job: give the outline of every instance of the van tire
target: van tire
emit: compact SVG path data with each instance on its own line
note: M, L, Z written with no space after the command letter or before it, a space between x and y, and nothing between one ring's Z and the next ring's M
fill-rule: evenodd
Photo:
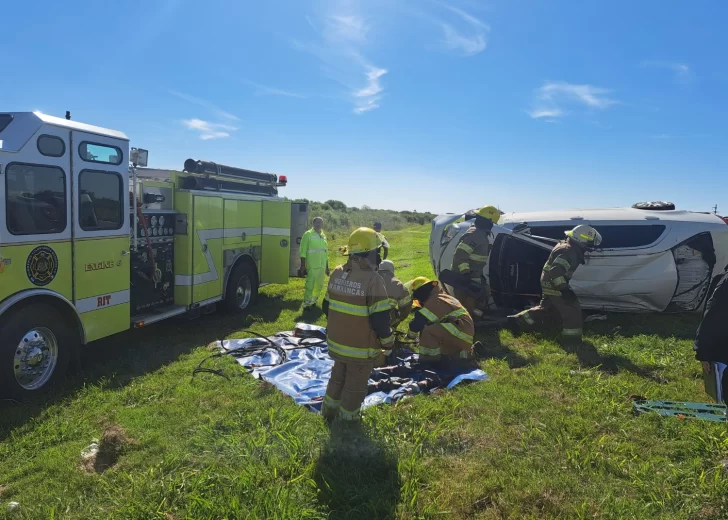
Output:
M36 303L4 315L0 327L0 394L19 401L43 394L64 378L73 352L79 348L80 342L76 329L71 328L61 313L54 306L43 303Z
M257 300L258 294L258 275L254 265L249 262L243 261L236 265L229 277L226 289L224 303L223 305L225 312L232 314L246 314L252 305Z
M650 210L663 210L663 211L676 209L674 203L661 201L654 201L650 202L639 202L631 206L635 209Z

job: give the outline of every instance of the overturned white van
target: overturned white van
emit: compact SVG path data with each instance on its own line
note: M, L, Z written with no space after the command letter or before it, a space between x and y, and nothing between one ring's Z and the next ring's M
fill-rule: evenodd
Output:
M624 208L504 214L492 231L492 251L483 272L492 289L492 305L508 309L519 309L533 304L540 299L540 277L543 265L556 242L564 238L564 231L580 224L588 224L596 228L604 238L600 248L587 254L586 263L577 270L571 284L584 309L635 312L689 312L701 309L712 286L725 271L728 264L728 224L717 215L674 210ZM447 214L433 220L430 241L430 257L436 275L451 267L455 249L461 237L472 224L465 215Z

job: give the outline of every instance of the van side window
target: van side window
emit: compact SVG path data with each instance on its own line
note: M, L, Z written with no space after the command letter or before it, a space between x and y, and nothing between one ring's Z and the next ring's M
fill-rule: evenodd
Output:
M118 165L122 163L122 152L120 148L113 146L99 144L84 141L79 146L79 155L84 161L91 162L115 165Z
M0 114L0 133L12 122L13 118L14 117L10 114Z
M600 249L612 249L645 247L657 241L666 229L666 225L609 225L601 226L597 224L593 226L601 234L603 239ZM531 226L531 233L532 235L561 240L565 238L564 232L574 227L573 226Z
M123 201L122 178L118 173L92 170L82 170L79 175L79 226L86 231L116 230L121 228L124 222L123 211Z
M14 235L28 235L62 233L67 227L67 210L66 179L64 171L58 167L17 163L10 163L5 170L6 208L6 219L8 231Z
M49 135L40 135L37 141L37 146L40 153L45 156L56 157L62 157L65 153L65 143L60 137Z

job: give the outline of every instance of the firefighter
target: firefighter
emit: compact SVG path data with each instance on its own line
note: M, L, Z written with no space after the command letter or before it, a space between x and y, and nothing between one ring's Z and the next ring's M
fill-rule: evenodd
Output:
M359 228L351 234L348 243L349 258L346 264L338 266L331 275L323 309L328 318L327 335L329 355L335 360L322 406L322 414L328 421L338 416L345 420L358 420L362 403L367 393L367 383L375 360L383 350L388 355L394 346L394 337L390 324L390 305L383 278L376 272L381 244L376 232L368 228Z
M389 245L386 239L382 233L381 234L382 228L382 224L379 222L375 222L373 226L374 231L378 234L382 244L382 259L385 260L388 258L389 250Z
M419 360L429 362L437 362L443 357L448 360L468 361L473 359L473 344L474 324L470 315L457 299L450 296L441 289L438 281L431 281L424 277L418 277L406 284L412 293L414 316L409 325L408 336L413 339L419 338Z
M563 340L580 343L583 332L581 308L577 296L569 286L569 282L577 268L585 262L585 252L600 245L602 238L596 229L588 225L578 225L574 229L565 232L567 238L555 246L543 268L541 277L542 299L538 306L508 317L511 328L516 330L542 327L558 315L561 319Z
M490 298L490 290L483 273L488 257L490 249L489 235L494 223L498 221L501 212L493 206L486 206L481 208L476 212L474 225L465 233L457 247L453 260L452 271L460 274L462 285L455 289L455 296L475 319L482 317L484 309L487 309Z
M299 270L299 275L306 277L304 299L304 309L310 308L316 305L319 295L324 284L325 276L329 275L328 254L328 245L326 236L323 231L323 220L320 216L313 219L313 228L305 232L301 240L300 249L301 266Z
M728 365L728 347L725 340L728 335L728 321L726 317L728 313L728 274L724 274L706 304L704 313L696 334L694 348L696 359L701 362L705 376L706 381L713 379L712 384L706 384L706 390L712 389L713 397L718 401L728 399L728 370L724 370L721 379L717 378L720 374L719 365Z
M410 292L400 280L394 276L394 263L388 260L383 260L379 266L378 272L384 281L391 307L390 316L390 324L392 329L395 330L399 324L409 316L412 306L412 298Z

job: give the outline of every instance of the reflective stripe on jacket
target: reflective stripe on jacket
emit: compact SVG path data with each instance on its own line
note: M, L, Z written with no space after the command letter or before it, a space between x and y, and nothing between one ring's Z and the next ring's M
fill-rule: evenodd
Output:
M490 250L489 231L480 229L473 225L468 230L463 236L457 247L453 260L452 270L461 274L469 276L473 282L480 284L484 268L488 260Z
M355 361L367 362L378 356L382 348L393 348L394 336L388 325L389 321L390 305L384 282L377 272L363 259L352 256L345 265L337 267L330 276L326 298L328 305L328 314L327 337L329 353L332 358L350 362ZM380 317L385 324L380 337L376 334L374 324Z
M421 322L423 317L427 323L425 326L440 325L455 338L470 344L473 344L473 334L474 330L472 318L467 311L458 300L444 293L441 288L437 287L426 301L423 307L419 308L415 314L415 318L410 324L410 330L413 332L420 332L420 330L412 330L417 327L416 322ZM417 319L417 315L420 315L422 318Z
M306 259L306 267L309 269L325 269L328 262L328 246L327 239L323 231L320 236L313 228L305 232L301 240L300 249L300 258Z
M570 244L568 240L564 240L557 245L552 251L546 263L543 267L541 278L542 295L547 296L561 296L561 291L569 287L569 282L578 266L584 263L584 252L577 246Z

